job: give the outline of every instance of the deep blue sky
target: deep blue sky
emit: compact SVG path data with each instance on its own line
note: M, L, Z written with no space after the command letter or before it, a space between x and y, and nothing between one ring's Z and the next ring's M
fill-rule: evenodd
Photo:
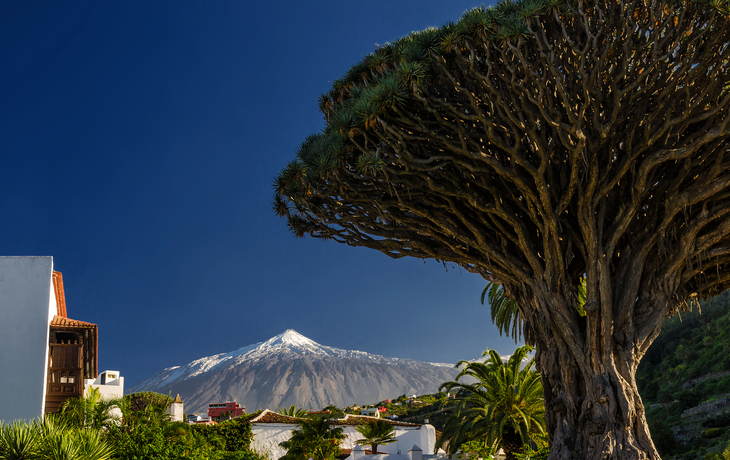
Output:
M322 344L398 357L444 362L476 358L486 346L508 354L515 346L511 339L500 338L479 298L485 282L474 275L430 261L394 260L374 251L310 239L296 239L271 209L271 181L287 163L304 137L323 128L316 99L353 64L380 44L417 30L457 19L463 11L478 5L470 0L404 0L272 2L228 1L63 2L33 0L0 3L0 211L0 255L51 255L64 277L69 317L100 324L100 367L122 371L129 387L160 369L260 341L292 328Z

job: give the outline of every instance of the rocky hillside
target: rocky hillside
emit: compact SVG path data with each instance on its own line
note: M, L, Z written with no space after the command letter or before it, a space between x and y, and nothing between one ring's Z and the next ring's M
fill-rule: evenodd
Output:
M457 372L453 365L422 362L408 359L389 358L360 351L347 350L321 345L290 329L264 342L244 347L238 350L199 359L185 365L167 368L132 388L131 392L150 391L174 395L179 393L184 402L186 413L205 412L208 403L234 401L245 406L249 412L259 409L282 407L295 404L301 407L318 409L331 405L341 407L381 400L403 394L416 394L435 393L441 383L454 378Z

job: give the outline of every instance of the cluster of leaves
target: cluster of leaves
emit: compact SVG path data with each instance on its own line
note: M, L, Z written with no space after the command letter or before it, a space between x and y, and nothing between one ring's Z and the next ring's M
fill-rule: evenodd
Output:
M341 454L340 442L346 438L343 428L335 428L330 425L330 421L325 418L315 418L301 423L299 429L294 430L290 439L279 444L288 451L280 460L299 460L303 459L322 460L333 460Z
M377 125L380 117L387 111L396 111L421 94L434 79L440 78L434 68L441 55L483 40L512 40L527 35L530 18L545 14L568 3L564 0L533 0L515 1L502 1L495 7L478 7L464 13L457 22L450 22L439 28L431 28L411 34L380 47L349 69L344 76L334 82L330 91L320 97L319 107L328 125L324 132L307 137L298 150L296 159L285 168L275 182L274 210L281 216L289 216L291 223L302 224L297 214L312 204L304 202L311 197L311 190L336 175L344 165L349 172L366 177L378 174L385 165L377 153L359 149L351 142L358 134Z
M383 420L378 420L356 427L356 429L364 438L355 442L362 446L370 446L373 455L378 454L377 447L380 445L396 442L395 433L393 425Z
M112 458L114 447L102 439L99 430L89 430L73 426L54 416L47 416L44 421L36 421L29 424L21 421L17 421L10 424L4 424L0 421L0 459L9 460L106 460Z
M505 364L495 350L487 350L484 355L489 357L484 363L462 361L456 366L464 366L455 381L445 383L440 387L450 392L456 392L457 408L448 420L441 436L437 439L436 447L446 447L448 454L454 454L463 443L474 440L481 440L495 452L502 447L509 459L516 452L520 452L524 446L535 440L535 435L545 433L544 406L544 395L539 374L533 368L534 360L530 360L525 363L527 355L533 349L527 345L516 349ZM475 379L476 383L467 383L459 380L465 377Z

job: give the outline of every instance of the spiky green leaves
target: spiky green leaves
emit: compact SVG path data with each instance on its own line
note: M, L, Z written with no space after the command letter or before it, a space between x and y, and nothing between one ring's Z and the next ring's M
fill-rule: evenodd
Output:
M539 373L532 369L534 361L525 359L532 348L528 346L517 348L506 364L495 350L484 351L485 362L461 362L456 366L463 366L455 381L445 383L439 388L456 395L457 409L446 421L441 436L437 439L436 447L445 447L451 455L455 453L463 443L477 439L483 440L495 452L502 446L509 456L510 445L505 442L505 438L517 436L526 445L534 435L543 433L545 429L544 410L544 395ZM468 377L472 383L460 380L464 377Z

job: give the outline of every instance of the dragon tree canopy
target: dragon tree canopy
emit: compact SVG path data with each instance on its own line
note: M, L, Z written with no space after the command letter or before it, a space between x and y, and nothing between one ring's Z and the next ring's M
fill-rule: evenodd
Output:
M518 303L528 341L537 345L537 359L546 392L547 423L551 438L551 458L659 458L650 439L634 376L639 361L660 330L665 317L691 300L713 295L730 287L730 0L522 0L471 9L456 22L412 34L375 50L345 73L318 102L326 124L322 132L308 137L275 181L274 208L295 233L376 249L394 258L408 256L450 261L499 284ZM585 276L585 308L578 308L578 291Z

